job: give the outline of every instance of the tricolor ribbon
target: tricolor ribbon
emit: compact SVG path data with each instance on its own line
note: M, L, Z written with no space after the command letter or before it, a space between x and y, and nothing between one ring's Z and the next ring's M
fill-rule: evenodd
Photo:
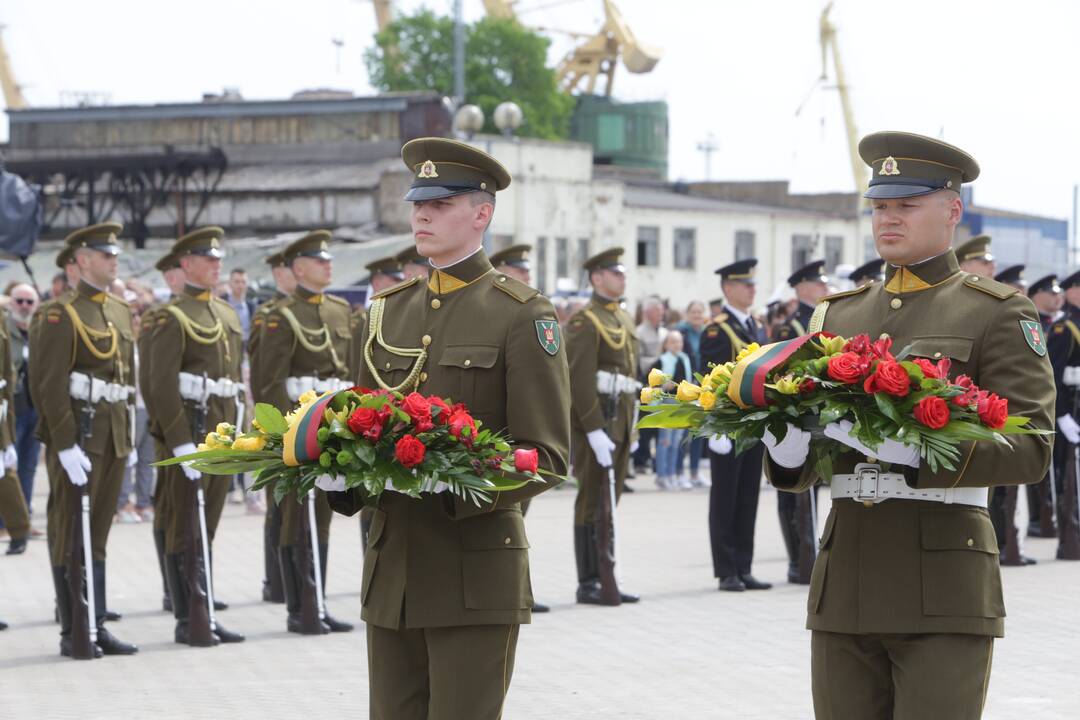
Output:
M817 337L821 333L814 333L785 341L769 344L761 347L737 363L733 370L727 392L729 398L742 409L748 409L754 406L766 407L765 385L769 373L786 362L789 358L809 341Z
M322 450L318 440L318 432L327 407L338 393L328 392L319 397L315 402L302 410L299 421L290 426L283 438L283 460L286 466L296 467L306 463L317 462Z

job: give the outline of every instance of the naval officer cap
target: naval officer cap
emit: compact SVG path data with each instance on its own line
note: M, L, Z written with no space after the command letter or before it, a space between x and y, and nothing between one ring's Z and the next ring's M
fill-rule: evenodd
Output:
M527 270L531 269L528 255L532 248L530 244L518 244L510 246L491 255L489 259L493 267L498 267L502 264Z
M412 184L404 199L411 202L431 200L479 191L485 191L493 194L506 188L511 183L511 176L504 166L491 156L468 144L445 138L425 137L409 141L402 147L401 154L403 162L413 175Z
M878 258L861 265L853 270L847 278L852 282L859 282L867 279L880 280L884 280L884 259Z
M401 266L412 264L422 265L426 267L430 264L426 258L419 254L415 244L411 244L398 253L394 257Z
M365 269L367 269L371 275L382 274L397 280L404 280L404 276L401 264L395 256L390 256L377 259L365 265Z
M190 255L201 256L220 259L226 256L221 246L226 232L221 227L215 226L206 226L192 231L178 239L170 252L179 258Z
M1062 289L1058 282L1057 274L1051 274L1043 277L1031 284L1028 290L1028 296L1030 297L1039 292L1047 292L1055 294L1062 292Z
M957 247L955 251L957 259L961 262L968 260L983 260L989 262L994 260L993 256L990 252L991 236L982 234L974 237Z
M73 258L75 251L84 248L92 249L107 255L115 256L120 254L121 248L117 240L117 234L121 232L123 228L122 224L115 222L105 222L84 227L74 231L65 238L65 250L70 251ZM58 257L57 264L63 267Z
M1071 288L1080 286L1080 269L1059 282L1062 290L1067 290Z
M1017 264L1006 268L994 276L994 280L999 282L1016 286L1025 286L1024 271L1026 266L1022 264Z
M600 270L610 270L621 273L625 273L625 266L622 264L621 257L624 251L622 247L613 247L602 251L587 259L583 264L583 270L589 273Z
M795 287L802 282L813 282L828 283L828 278L824 273L823 268L826 260L815 260L800 268L787 278L787 282L791 287Z
M959 191L962 183L974 181L979 176L979 166L971 155L956 147L936 139L911 133L888 131L871 134L861 140L858 147L860 157L873 169L868 189L864 197L872 199L887 199L919 196L945 189Z
M758 262L756 257L737 261L725 266L718 268L714 273L721 276L721 281L739 281L751 284L755 284L754 270Z
M307 257L325 260L332 260L333 256L328 252L328 245L332 238L331 232L327 230L314 230L286 246L281 252L285 263L290 265L296 258Z
M179 258L171 252L169 252L158 260L155 264L155 269L163 273L180 267Z

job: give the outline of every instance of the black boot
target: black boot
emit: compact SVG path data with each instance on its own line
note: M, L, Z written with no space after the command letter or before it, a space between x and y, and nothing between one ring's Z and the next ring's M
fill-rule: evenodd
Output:
M52 573L56 598L56 609L61 627L60 654L65 657L74 657L73 650L72 635L73 615L72 600L68 584L66 566L52 566ZM92 657L80 657L75 659L95 659L104 656L101 648L95 644L91 646Z
M786 497L791 494L784 493L778 499L778 512L780 529L788 557L788 563L787 578L789 583L800 584L798 564L799 560L799 538L796 527L796 519L795 515L796 505L794 496Z
M27 538L12 538L9 544L9 546L6 552L7 555L16 555L25 552L27 545Z
M163 590L162 601L162 610L168 612L172 612L172 604L170 594L166 567L165 552L166 545L165 536L165 530L156 528L153 532L154 541L159 564L159 569L161 574Z
M264 561L265 577L263 583L262 596L263 602L284 603L285 601L280 564L277 549L280 532L280 512L276 504L274 504L272 498L267 497L267 519L264 525Z
M106 600L105 583L106 569L105 562L94 560L93 565L93 571L97 633L97 644L105 655L132 655L138 652L137 646L122 641L114 636L104 627L107 619L106 609Z
M287 613L287 632L310 635L320 635L330 632L330 627L324 622L320 621L316 618L317 624L313 626L305 626L302 610L303 575L300 565L298 556L302 549L292 546L280 546L279 551L279 559L282 572L283 587L286 601Z
M578 578L578 586L576 594L576 602L580 604L600 604L600 585L595 546L591 525L574 525L574 540L575 556Z
M176 623L174 634L175 643L197 646L210 646L218 644L218 639L212 635L209 642L193 644L189 626L189 599L187 581L184 572L183 553L171 553L165 555L165 567L169 590L169 595L172 601L172 609Z
M103 570L100 581L102 589L101 601L95 600L95 610L98 615L103 615L105 621L117 622L121 620L122 616L120 613L108 610L106 602L106 595L104 591L105 575L104 577ZM94 566L95 588L98 582L98 567L99 563L103 564L102 561L93 561Z
M246 638L243 634L231 631L222 626L220 622L215 620L215 624L213 632L217 639L222 643L239 643L244 642Z
M326 593L328 545L324 544L319 544L321 576L324 602L324 614L323 621L329 628L331 632L351 632L355 627L349 623L335 619L331 616L326 608Z

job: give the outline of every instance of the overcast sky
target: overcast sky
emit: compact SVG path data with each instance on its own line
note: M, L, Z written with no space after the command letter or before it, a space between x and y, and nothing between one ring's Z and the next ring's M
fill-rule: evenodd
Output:
M1080 90L1080 3L1064 0L1028 0L1022 3L990 0L838 0L833 12L859 133L898 128L943 138L973 153L983 168L974 192L977 203L1065 218L1072 214L1073 186L1080 181ZM361 55L376 28L371 0L197 0L169 4L141 0L3 0L0 17L12 65L31 105L57 106L64 91L106 92L112 103L196 102L203 93L236 86L247 99L285 98L302 88L335 87L371 94ZM800 0L616 0L640 42L663 49L665 55L651 74L634 76L619 68L615 96L627 100L665 99L670 106L670 179L703 179L706 165L696 145L712 133L720 149L712 157L712 179L790 179L795 191L853 190L854 186L837 90L815 86L822 70L817 21L824 2ZM597 30L603 17L602 0L519 0L524 22L583 32ZM449 13L452 0L396 0L400 12L424 6ZM553 36L552 63L569 48L567 36ZM467 20L483 13L481 0L464 0ZM7 138L6 121L0 121L0 138Z

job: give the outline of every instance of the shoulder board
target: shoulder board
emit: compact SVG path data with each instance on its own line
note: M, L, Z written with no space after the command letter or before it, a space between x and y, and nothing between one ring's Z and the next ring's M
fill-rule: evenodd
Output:
M388 288L371 297L373 299L379 299L383 298L412 286L419 282L420 278L416 277L402 282Z
M324 299L347 308L351 307L349 302L343 298L332 294L326 293L328 294L324 294Z
M120 297L116 295L111 293L107 293L107 298L123 306L123 307L130 308L130 303Z
M854 296L864 292L872 286L868 284L861 287L845 291L834 293L823 298L818 303L826 301L831 302L842 298Z
M721 313L713 318L712 322L718 324L718 325L724 322L728 319L729 315L726 313Z
M1014 295L1018 294L1018 290L1011 286L985 277L971 275L964 280L964 285L970 288L975 289L992 296L1000 300L1004 300Z
M492 280L492 284L500 290L511 296L520 303L526 303L534 297L538 295L539 291L534 288L506 275L498 274Z
M228 308L234 312L235 312L231 304L227 301L215 295L211 295L211 301Z

